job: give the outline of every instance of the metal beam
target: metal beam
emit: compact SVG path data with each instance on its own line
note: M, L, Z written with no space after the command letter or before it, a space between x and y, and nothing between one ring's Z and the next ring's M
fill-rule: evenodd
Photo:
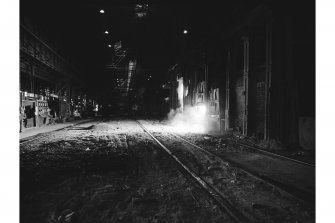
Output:
M31 31L21 23L20 26L21 27L32 36L37 40L50 51L60 59L68 66L72 68L70 69L77 70L61 56L47 44L38 37Z

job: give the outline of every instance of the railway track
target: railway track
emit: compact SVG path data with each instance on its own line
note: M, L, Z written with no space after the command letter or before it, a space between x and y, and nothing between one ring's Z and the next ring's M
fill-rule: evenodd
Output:
M235 142L236 145L242 146L244 147L260 153L273 157L277 158L294 162L300 164L308 166L315 167L315 164L306 162L282 155L265 150L254 145L249 145L242 143Z
M194 147L209 155L211 155L223 160L226 162L230 163L246 173L256 178L265 182L273 187L274 187L289 194L291 196L298 200L305 201L312 203L316 200L313 199L314 195L306 192L298 188L275 180L268 177L264 175L258 174L257 172L249 170L240 165L238 162L234 162L226 160L226 159L221 156L214 153L194 144L191 142L187 140L182 137L170 132L169 134L170 134L193 146ZM281 159L285 159L294 162L304 165L310 166L314 166L313 165L295 160L283 158L284 157L280 157ZM242 144L240 145L244 146L246 145ZM270 156L274 156L271 153Z
M216 163L218 158L226 163L232 163L206 149L194 144L188 140L182 137L164 129L161 126L163 134L157 132L150 126L156 126L148 122L140 121L135 120L141 129L145 132L159 145L163 152L167 153L177 165L180 172L193 182L201 188L215 204L235 222L285 222L276 220L269 211L274 211L274 209L267 210L265 209L254 208L252 201L257 202L257 199L249 199L252 192L257 195L260 190L255 190L246 193L248 196L243 195L238 201L234 200L240 195L235 196L234 190L244 190L245 187L240 187L240 184L229 184L233 187L222 187L222 184L212 183L214 182L200 171L197 168L199 167L192 164L199 162L197 161L192 163L192 159L187 155L194 154L201 160L209 159L206 157L216 157L214 160ZM278 186L259 177L240 168L236 165L228 165L235 168L231 168L236 172L237 167L242 171L270 185L275 188L288 194L294 198L294 205L287 203L287 197L283 199L284 205L289 210L287 213L295 212L290 207L300 205L295 199L302 200L282 189ZM251 178L247 177L245 182L254 184L255 180L250 180ZM267 196L272 201L271 199L278 200L277 197L272 196ZM278 210L277 215L284 216L282 211ZM239 179L244 178L245 174L239 174ZM273 189L266 186L267 191L271 191ZM77 129L82 127L71 127L69 128ZM186 153L184 154L181 152L183 149ZM227 178L228 180L230 175L228 173ZM266 192L267 195L270 195L270 192ZM202 160L199 165L203 165ZM179 141L182 141L186 143L180 143ZM292 216L297 216L296 214L292 214ZM306 223L311 221L302 221ZM273 208L277 208L275 204ZM207 156L202 155L207 153ZM208 164L205 168L209 167ZM194 151L191 153L188 151ZM280 198L282 195L280 192ZM295 218L300 220L301 218ZM224 170L225 168L219 170Z
M315 198L314 194L309 193L299 188L292 185L289 185L283 182L281 182L265 175L249 169L244 167L237 162L232 161L227 159L221 155L215 153L205 148L201 147L178 135L174 133L161 128L165 132L179 139L209 156L213 156L224 161L228 163L232 166L236 167L245 173L259 180L263 181L263 182L289 196L302 202L307 202L311 204L315 203ZM252 147L241 143L235 143L238 145L253 149L264 155L296 163L300 165L303 165L311 167L315 167L315 165L283 156L255 148L250 148ZM146 121L144 121L150 125L154 125Z
M248 218L230 203L220 191L204 179L198 175L184 164L170 149L165 146L146 128L138 121L136 119L136 121L141 128L164 150L178 165L182 171L182 172L186 174L190 177L219 205L221 209L225 211L235 222L251 222Z

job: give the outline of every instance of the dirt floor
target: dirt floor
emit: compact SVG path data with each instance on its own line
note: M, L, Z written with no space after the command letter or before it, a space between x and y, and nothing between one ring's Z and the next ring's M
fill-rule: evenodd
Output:
M50 133L46 137L34 140L22 145L20 149L20 216L21 222L162 222L231 222L230 218L196 185L179 171L175 164L151 139L134 121L128 121L115 120L98 123L92 126L84 125L65 130Z
M100 120L60 131L52 132L22 145L20 149L20 188L21 192L20 213L21 222L180 222L232 222L229 216L193 181L182 173L175 163L152 139L137 123L131 120ZM305 203L288 196L219 159L205 155L160 129L165 126L154 121L155 126L143 122L154 134L166 146L197 174L221 191L230 202L242 212L252 222L314 222L314 206ZM197 143L202 142L211 147L210 136L190 134L185 136Z

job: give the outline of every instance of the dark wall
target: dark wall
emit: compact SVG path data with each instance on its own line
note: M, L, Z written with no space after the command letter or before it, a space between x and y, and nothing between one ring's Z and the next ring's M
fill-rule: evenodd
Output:
M302 11L299 5L292 5L291 8L280 7L274 10L273 29L273 62L272 79L271 96L270 137L281 140L287 144L294 144L298 143L299 127L298 129L299 118L304 116L315 117L315 23L314 10L313 5L306 5Z
M229 128L240 129L244 105L243 78L241 67L243 68L243 50L240 43L244 35L249 38L249 61L248 84L248 104L247 108L248 120L248 135L256 135L260 140L265 133L265 138L279 140L288 145L299 143L299 120L303 117L315 117L315 15L313 2L307 2L300 4L296 2L290 4L284 1L269 4L248 9L235 18L236 20L224 37L226 56L230 51L231 61L225 60L225 76L229 75ZM219 86L227 94L227 84ZM268 119L266 113L267 105L269 106Z

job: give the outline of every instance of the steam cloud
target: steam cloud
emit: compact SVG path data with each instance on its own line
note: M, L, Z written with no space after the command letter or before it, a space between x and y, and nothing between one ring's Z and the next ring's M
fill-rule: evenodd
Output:
M182 77L177 79L178 83L177 93L180 106L175 110L172 108L168 114L168 127L171 131L175 132L186 133L206 133L206 109L205 105L197 106L191 107L193 106L184 106L183 101L184 90Z

